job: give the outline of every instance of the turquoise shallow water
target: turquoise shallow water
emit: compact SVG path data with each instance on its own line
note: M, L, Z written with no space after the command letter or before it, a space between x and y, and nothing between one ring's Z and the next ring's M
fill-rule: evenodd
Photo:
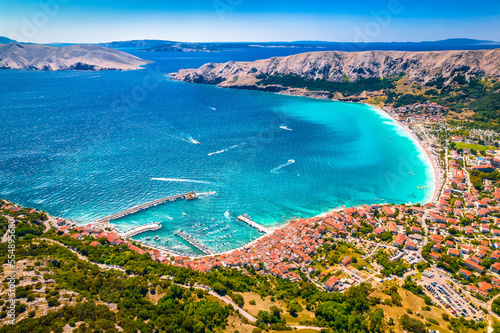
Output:
M182 58L153 54L160 68L128 72L42 72L0 71L0 111L2 135L0 139L0 196L19 203L44 209L51 214L85 222L155 199L192 190L216 193L202 195L199 200L168 203L116 221L123 231L151 221L163 221L161 231L139 235L138 239L160 235L161 241L156 243L189 253L199 253L172 233L182 228L214 250L221 251L239 246L258 236L258 232L235 218L246 212L257 222L270 226L296 216L309 217L336 207L379 202L424 202L432 193L432 174L427 159L411 139L389 119L366 105L317 100L266 93L227 89L172 81L164 74L182 67L195 67L219 55L197 55ZM417 189L418 185L428 185L426 190Z

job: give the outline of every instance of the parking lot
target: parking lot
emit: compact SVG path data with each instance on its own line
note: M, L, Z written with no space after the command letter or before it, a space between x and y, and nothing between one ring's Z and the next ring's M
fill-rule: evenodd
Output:
M485 319L484 313L477 307L466 299L462 293L457 291L445 282L445 278L441 272L434 270L422 277L422 285L433 297L437 302L435 303L439 304L457 317L462 316L469 320L481 321Z
M422 260L418 255L416 251L404 250L397 250L390 258L391 261L394 261L400 258L404 259L405 260L411 264L416 264L422 261Z

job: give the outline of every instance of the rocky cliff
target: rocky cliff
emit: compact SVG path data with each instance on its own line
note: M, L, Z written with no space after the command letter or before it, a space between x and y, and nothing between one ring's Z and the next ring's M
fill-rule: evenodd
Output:
M444 78L446 83L459 74L467 78L486 76L500 78L500 48L491 50L443 51L420 52L390 51L346 52L329 51L304 53L285 57L277 57L249 62L208 63L197 69L184 69L170 75L175 79L188 82L214 84L225 87L275 91L284 90L279 86L265 86L257 84L261 79L274 75L295 75L308 80L320 79L335 82L355 82L361 79L376 78L386 78L404 73L406 78L411 82L426 83L437 78Z
M144 60L121 51L92 45L76 45L61 47L55 47L40 45L28 45L16 43L9 43L11 44L0 45L0 69L18 69L41 70L130 70L139 69L150 61Z

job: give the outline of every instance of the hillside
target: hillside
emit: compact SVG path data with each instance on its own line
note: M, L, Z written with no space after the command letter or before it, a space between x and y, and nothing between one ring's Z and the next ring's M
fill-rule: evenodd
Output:
M0 45L0 69L56 70L132 70L139 69L144 65L150 62L120 51L102 47L90 45L74 45L62 47L55 47L40 45L30 45L15 43Z
M358 52L349 53L332 51L303 53L286 57L278 57L250 62L208 63L197 69L182 70L172 75L176 79L190 82L216 84L223 86L254 85L263 78L272 75L296 75L309 80L325 80L333 82L355 81L371 78L386 78L404 73L411 82L425 83L438 78L450 79L457 74L461 74L467 77L481 77L485 76L500 77L500 49L495 50L465 51L404 52L400 51L380 51Z
M319 98L399 106L429 100L437 102L449 107L452 112L449 116L450 120L468 121L473 120L482 126L498 128L500 121L499 105L500 97L500 49L486 50L411 52L405 51L386 51L344 52L332 51L304 53L285 57L277 57L249 62L208 63L197 69L183 69L171 75L173 79L196 83L214 84L223 87L268 91ZM465 118L464 114L473 114Z

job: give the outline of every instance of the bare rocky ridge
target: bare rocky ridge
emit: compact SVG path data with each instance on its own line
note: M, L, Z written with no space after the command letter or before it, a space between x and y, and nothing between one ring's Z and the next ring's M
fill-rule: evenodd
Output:
M353 82L361 78L383 78L405 73L408 80L423 84L439 77L450 79L459 74L469 77L482 77L486 76L500 78L500 49L488 50L411 52L405 51L386 51L344 52L332 51L304 53L285 57L277 57L249 62L208 63L197 69L184 69L170 75L175 79L188 82L214 84L225 87L271 91L281 91L286 93L302 95L320 95L310 97L326 98L322 92L309 92L298 89L288 89L278 86L257 86L260 77L276 74L285 75L293 74L308 79L322 79L335 82L341 82L348 79Z
M150 62L121 51L92 45L76 45L61 47L55 47L40 45L30 45L15 43L0 45L0 69L6 69L55 70L135 70Z

